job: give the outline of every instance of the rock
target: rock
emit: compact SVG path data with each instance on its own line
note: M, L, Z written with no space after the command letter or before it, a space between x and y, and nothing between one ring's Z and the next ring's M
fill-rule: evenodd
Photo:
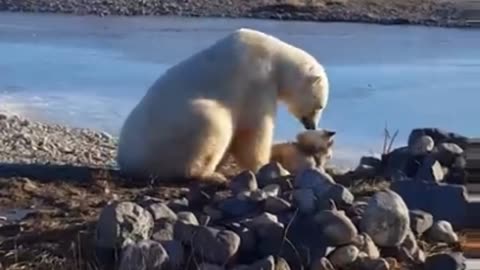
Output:
M409 144L409 149L412 155L418 156L419 155L426 155L432 151L435 145L434 141L431 136L426 135L424 135L419 137L411 144Z
M324 201L329 200L333 200L338 207L342 208L347 207L353 204L354 198L353 194L346 188L344 186L337 184L333 184L328 190L319 200Z
M239 252L243 254L250 254L254 252L255 252L257 241L256 236L254 231L240 224L236 223L232 223L227 226L227 228L235 233L239 236L241 240L240 243Z
M181 269L181 266L184 264L185 260L185 252L183 246L180 241L172 240L170 241L162 241L160 242L161 244L164 248L167 254L167 259L165 263L168 265L167 269L174 270Z
M199 225L198 219L196 217L192 212L182 211L184 212L179 212L177 213L178 221L188 224L197 225Z
M402 257L402 261L409 261L413 263L423 263L425 259L425 255L418 245L417 240L414 235L412 231L409 231L406 238L405 239L401 245L400 254L401 259Z
M465 169L465 167L461 168L457 168L454 164L455 167L448 169L448 173L445 177L445 182L449 184L462 185L466 185L467 183L467 172ZM460 157L456 160L461 159L465 159L462 157ZM466 163L465 165L462 166L466 166Z
M440 253L427 257L425 263L424 269L427 270L466 270L466 260L462 253L458 252L454 252L450 253Z
M121 263L120 261L119 270L161 270L164 263L168 258L167 253L160 243L155 241L147 240L143 240L135 244L130 244L126 246L122 252Z
M253 191L259 188L258 187L258 186L255 174L251 171L247 170L242 172L233 178L230 183L230 188L233 194L237 194L246 191Z
M415 177L417 179L425 181L435 182L439 182L443 181L445 177L443 169L440 163L432 156L427 156L423 161L421 166L419 168Z
M248 266L238 266L233 268L233 270L275 270L275 261L273 257L274 256L269 256L252 264Z
M270 196L275 197L279 195L281 190L280 186L277 184L272 184L268 185L261 189L266 193L267 196Z
M277 257L276 259L275 266L275 270L289 270L291 269L288 263L285 259L281 257Z
M430 214L424 211L416 209L409 211L410 221L410 227L412 231L413 232L418 236L422 235L425 232L433 225L433 216Z
M375 169L375 170L379 170L380 169L382 165L382 161L379 158L371 156L363 156L365 157L361 157L359 165L366 165Z
M314 220L317 225L321 231L326 237L329 246L336 246L348 244L352 243L357 235L357 229L347 216L341 212L328 210L324 210L315 215Z
M370 198L362 219L360 223L361 232L366 232L379 247L391 247L400 245L403 242L410 227L410 222L408 209L403 200L398 194L390 190L378 192Z
M342 246L337 248L328 255L328 258L332 264L335 268L342 268L354 262L357 258L358 257L359 251L357 247L353 245L345 245L347 246Z
M420 129L416 129L412 130L409 136L408 141L408 145L412 145L414 141L415 141L420 137L426 135L432 137L436 146L444 142L449 142L454 143L458 145L464 149L468 142L468 138L464 136L458 134L435 128L422 128Z
M457 157L460 157L464 152L462 148L456 144L454 143L442 143L438 145L436 155L437 160L443 165L449 167L453 165Z
M293 191L293 201L294 205L298 208L300 212L307 214L313 213L315 211L316 207L316 197L314 194L313 190L309 189L298 189Z
M215 208L209 205L207 205L203 208L203 212L209 216L213 221L219 220L223 218L223 214L222 211Z
M428 236L431 241L449 243L447 244L455 243L459 241L458 235L454 232L452 225L447 221L443 220L442 220L434 222L434 223L428 232Z
M204 260L211 263L222 265L226 263L231 257L235 255L240 245L240 237L233 232L228 230L220 230L209 227L201 226L197 226L190 243L192 250Z
M174 221L177 219L177 215L164 203L153 203L146 206L146 210L147 210L151 213L154 220L155 221L162 219L166 219Z
M250 201L252 200L233 198L235 197L231 198L228 198L220 202L218 206L218 209L222 211L223 215L226 217L241 217L256 211L257 207L257 203Z
M369 235L364 233L361 233L356 236L353 242L356 247L360 250L358 251L365 253L368 258L373 259L378 259L380 256L380 252L378 248L373 241Z
M391 269L389 263L384 259L383 258L373 259L366 257L362 258L361 258L359 262L359 269L364 270L389 270Z
M265 202L264 206L264 210L271 213L276 214L284 212L290 210L292 206L289 202L281 198L277 197L268 197Z
M413 158L408 148L409 147L402 147L398 148L387 154L382 156L382 160L384 165L384 175L388 178L400 176L413 176L416 172L418 165L413 163Z
M95 243L97 247L115 249L123 247L127 242L129 240L135 242L149 239L152 233L153 227L153 219L151 214L146 210L137 204L130 202L122 202L118 203L113 203L108 205L103 209L97 222Z
M200 207L200 208L209 203L212 201L213 196L212 192L208 192L207 190L202 188L201 186L196 185L191 187L186 197L188 197L187 198L189 202L189 206Z
M189 202L187 198L183 198L181 199L174 199L168 202L167 205L169 208L175 212L183 211L187 211L189 208Z
M225 268L219 265L206 263L202 263L198 266L198 270L225 270Z
M273 184L279 184L282 190L286 190L290 189L289 184L285 177L291 174L286 170L277 162L271 162L259 169L257 176L258 186L262 188L268 185Z
M253 202L261 202L265 201L268 197L267 193L260 189L255 190L250 192L245 192L238 194L237 198L244 200L249 200Z
M407 204L410 209L420 209L429 213L433 216L435 220L448 220L454 227L463 227L467 225L468 219L468 215L472 212L468 212L468 204L467 191L465 186L444 184L416 181L391 182L390 188L399 194Z
M278 222L278 218L276 216L269 213L264 213L250 220L245 222L245 225L256 233L258 244L258 251L261 256L267 256L271 254L278 254L281 244L283 240L284 232L284 226L282 223Z
M320 258L315 260L314 260L310 268L312 270L335 270L334 266L332 264L327 258L323 257Z
M153 234L151 238L156 241L166 241L173 240L174 238L174 225L173 221L166 219L162 219L158 221L157 221L155 225L153 230Z
M332 177L318 168L311 168L302 171L298 174L296 176L294 180L294 184L295 188L300 189L309 189L313 190L316 196L320 197L327 192L329 188L333 186L335 183Z

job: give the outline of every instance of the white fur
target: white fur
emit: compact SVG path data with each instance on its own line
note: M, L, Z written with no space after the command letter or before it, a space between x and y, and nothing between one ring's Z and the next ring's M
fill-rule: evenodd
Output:
M309 54L272 36L254 30L239 29L209 47L174 66L157 80L127 118L121 130L117 160L120 167L125 172L144 175L154 174L160 177L207 177L212 175L221 159L229 152L233 154L242 168L254 170L269 162L277 104L278 100L285 102L292 114L299 119L306 118L317 124L322 110L326 107L328 99L328 79L322 66Z

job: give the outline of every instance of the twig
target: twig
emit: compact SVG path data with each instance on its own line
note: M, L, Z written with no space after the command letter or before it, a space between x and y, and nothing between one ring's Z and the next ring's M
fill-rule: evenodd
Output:
M286 227L284 231L283 238L280 246L279 253L276 255L279 256L281 251L282 251L284 244L288 239L287 240L287 235L290 228L292 224L298 213L299 209L298 207L293 214L292 218L291 218Z
M393 143L395 140L399 132L398 128L392 137L388 148L388 153L390 153L393 145Z

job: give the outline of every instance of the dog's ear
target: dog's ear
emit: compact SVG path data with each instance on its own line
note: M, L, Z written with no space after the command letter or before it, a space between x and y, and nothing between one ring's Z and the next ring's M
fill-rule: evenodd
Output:
M325 130L325 133L328 138L331 138L335 136L336 135L336 131L330 130Z

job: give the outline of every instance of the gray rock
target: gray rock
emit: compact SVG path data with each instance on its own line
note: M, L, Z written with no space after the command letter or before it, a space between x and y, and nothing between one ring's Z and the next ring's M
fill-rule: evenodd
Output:
M162 241L160 242L164 248L168 256L167 257L166 265L168 265L168 269L173 270L177 270L181 269L182 266L185 261L185 252L183 246L180 241L172 240L170 241Z
M378 158L373 156L362 156L360 160L359 165L366 165L372 167L377 170L382 166L382 162L381 159Z
M413 233L414 233L418 236L422 235L425 232L433 225L433 216L430 214L424 211L416 209L409 211L410 221L410 227Z
M335 270L334 266L332 264L327 258L323 257L322 257L313 261L311 266L310 269L311 270Z
M410 222L408 209L402 198L396 193L390 190L378 192L370 198L367 208L360 223L361 232L366 232L373 240L377 246L384 247L391 247L400 245L403 242L410 227Z
M314 212L315 212L316 206L316 201L317 199L312 189L308 189L304 188L305 189L300 189L294 190L292 194L293 198L293 202L295 206L299 209L299 211L306 214L310 214Z
M349 206L353 204L354 198L353 194L346 188L344 186L337 184L333 184L328 190L319 200L324 201L329 200L333 200L337 206L341 207L345 207Z
M241 192L248 191L253 191L259 188L258 187L258 186L255 174L251 171L247 170L242 172L233 178L230 183L230 188L233 194L237 194Z
M215 208L209 205L207 205L203 208L203 212L209 216L213 221L219 220L223 218L223 214L221 210Z
M184 197L185 198L178 199L174 199L168 202L167 205L169 208L175 212L183 211L187 211L189 208L189 203L188 199Z
M161 270L164 263L168 258L168 254L159 242L148 240L143 240L135 244L130 244L125 247L122 252L120 265L119 266L119 270Z
M257 203L251 201L246 199L241 199L233 197L232 198L228 198L222 201L218 204L218 209L222 211L223 215L226 217L241 217L256 211L257 207Z
M254 231L240 224L236 223L231 223L233 224L229 224L227 228L237 234L240 238L241 239L240 243L239 252L243 254L250 254L254 252L255 252L257 241L256 236Z
M413 263L423 263L425 259L425 255L423 251L419 248L417 241L412 231L409 230L405 239L401 245L401 256L399 257L403 258L403 261L409 261Z
M220 230L203 226L197 226L192 238L191 245L192 250L204 260L207 262L213 263L221 265L225 264L230 258L236 254L240 245L240 237L233 232L228 230Z
M425 263L424 269L427 270L466 270L466 260L462 253L458 252L454 252L450 253L440 253L427 257Z
M369 235L364 233L361 233L356 236L354 241L353 243L359 250L361 252L365 253L368 258L373 259L378 259L380 256L380 252L378 248L373 241Z
M428 236L431 241L449 243L447 244L455 243L459 241L458 235L454 232L452 225L447 221L443 220L442 220L434 222L434 223L428 232Z
M432 151L435 145L433 138L427 135L424 135L419 137L411 144L409 144L409 149L412 155L426 155Z
M174 238L174 225L173 221L166 219L162 219L158 221L157 221L155 225L153 230L153 234L151 238L156 241L166 241L173 240Z
M196 225L200 225L199 224L197 217L191 212L186 211L182 211L177 213L178 221L188 224Z
M348 244L352 243L357 235L357 229L351 221L346 215L339 211L324 210L316 214L314 218L315 223L317 224L321 231L326 237L328 242L328 245L332 246L336 246Z
M291 174L286 170L277 162L271 162L259 169L257 174L257 178L258 186L262 188L268 185L273 184L277 184L281 186L282 190L288 190L289 186L288 182L283 178Z
M268 212L275 214L281 213L290 210L292 206L289 202L281 198L277 197L269 197L265 200L264 209L267 213Z
M366 257L364 257L359 260L359 269L364 270L389 270L391 269L389 263L384 259L383 258L373 259Z
M269 256L265 258L255 262L252 264L247 266L243 265L239 266L233 268L233 270L275 270L275 261L273 256Z
M198 266L198 270L224 270L226 269L222 266L214 264L206 263L202 263Z
M468 138L464 136L451 132L435 128L418 128L420 129L415 129L410 133L408 141L408 145L410 145L420 137L424 135L428 135L428 136L432 137L436 145L445 142L450 142L455 143L461 147L464 148L468 142Z
M452 166L455 161L457 157L461 156L464 152L462 148L456 144L454 143L442 143L438 145L436 155L437 160L443 165L448 167Z
M320 197L327 192L329 188L333 186L335 182L332 177L323 171L317 168L311 168L302 171L298 174L296 176L294 180L294 184L295 188L300 189L312 189L317 197Z
M268 185L261 189L266 193L267 196L271 196L275 197L279 195L281 191L281 189L279 185L277 184L272 184Z
M402 147L396 149L389 153L383 156L384 163L386 164L384 170L385 176L389 177L393 177L398 175L402 175L402 176L406 175L409 170L409 163L411 159L411 154L408 147Z
M119 203L113 203L105 207L100 214L96 229L96 235L95 243L97 247L114 249L121 248L129 241L136 242L143 240L149 239L152 233L153 227L153 219L151 214L146 210L137 204L130 202L121 202Z
M164 203L152 203L147 206L146 209L147 210L151 213L154 220L155 221L162 219L168 219L174 221L177 219L177 215Z
M281 244L283 240L284 232L284 226L282 223L278 222L278 218L276 216L269 213L264 213L252 219L245 222L245 225L256 233L258 244L258 251L261 256L267 256L271 254L278 254Z
M353 263L357 258L359 254L359 251L357 247L353 245L345 245L347 246L342 246L337 248L328 255L328 258L332 264L335 268L342 268Z
M257 189L257 190L239 193L236 197L242 200L249 200L253 202L262 202L266 200L268 198L268 194L264 191L260 189Z
M423 161L421 166L419 168L416 175L415 176L416 179L425 181L436 182L440 182L444 180L445 176L443 169L440 163L432 156L427 156Z

